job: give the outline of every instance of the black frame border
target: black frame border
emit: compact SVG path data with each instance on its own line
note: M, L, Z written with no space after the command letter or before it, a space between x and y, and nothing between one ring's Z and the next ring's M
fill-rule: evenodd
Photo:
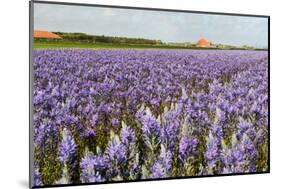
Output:
M80 186L96 185L105 184L130 183L138 182L157 181L163 181L181 179L200 178L221 177L228 176L251 175L266 174L270 173L270 109L270 15L243 14L237 13L214 12L189 10L169 9L158 8L140 7L126 6L97 4L79 3L62 2L50 1L30 0L29 3L29 188L52 188L57 187ZM33 89L33 68L32 64L33 48L33 43L34 6L35 3L42 4L64 5L75 6L97 7L104 8L131 9L136 10L156 11L169 12L188 13L201 14L218 15L233 16L250 17L263 18L267 18L268 22L268 86L268 170L263 172L232 173L227 174L211 175L190 176L182 177L170 177L164 178L146 179L126 181L115 181L97 182L93 182L77 184L61 184L51 185L37 186L33 186L34 178L33 157L34 153L33 144Z

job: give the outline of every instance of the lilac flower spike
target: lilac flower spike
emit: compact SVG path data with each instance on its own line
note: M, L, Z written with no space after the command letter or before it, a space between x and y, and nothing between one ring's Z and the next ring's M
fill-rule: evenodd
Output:
M64 164L68 161L71 156L75 153L76 149L76 145L74 140L70 133L67 129L63 129L62 135L62 139L61 143L59 147L59 157L58 157L60 161Z
M216 50L165 50L101 49L97 50L83 49L40 49L33 52L34 81L33 85L34 135L33 139L35 151L34 160L37 164L34 168L34 184L39 186L61 184L74 184L94 182L103 182L137 180L142 179L224 174L229 173L261 172L268 171L268 129L269 125L268 84L268 51ZM57 166L62 168L57 171Z

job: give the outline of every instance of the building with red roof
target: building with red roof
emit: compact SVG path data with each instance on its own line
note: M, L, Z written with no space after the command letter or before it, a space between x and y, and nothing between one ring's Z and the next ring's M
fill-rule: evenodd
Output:
M196 44L197 47L201 47L206 48L212 47L211 46L210 42L203 38L201 38L201 40L200 38Z
M51 32L45 31L41 31L35 30L34 33L34 38L41 39L61 39L63 38L58 35Z

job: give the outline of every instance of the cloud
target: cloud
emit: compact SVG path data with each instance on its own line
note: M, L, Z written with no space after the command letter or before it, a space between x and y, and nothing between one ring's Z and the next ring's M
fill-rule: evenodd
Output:
M72 6L64 5L44 4L36 3L34 10L34 23L35 29L42 29L51 31L74 32L80 32L97 35L105 35L131 37L139 37L153 39L159 39L165 42L196 42L199 38L203 37L215 43L219 43L237 45L250 45L262 47L267 47L267 30L267 18L220 15L200 14L190 13L168 12L145 10L122 9L98 7Z

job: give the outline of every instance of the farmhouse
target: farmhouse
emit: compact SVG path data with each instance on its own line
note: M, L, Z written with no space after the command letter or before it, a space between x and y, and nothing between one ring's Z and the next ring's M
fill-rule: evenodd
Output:
M45 31L41 31L35 30L34 33L34 38L41 39L62 39L62 37L59 37L61 36L55 34L51 32Z
M211 46L210 42L203 38L201 38L201 40L200 38L196 44L197 47L201 47L206 48L212 47Z

